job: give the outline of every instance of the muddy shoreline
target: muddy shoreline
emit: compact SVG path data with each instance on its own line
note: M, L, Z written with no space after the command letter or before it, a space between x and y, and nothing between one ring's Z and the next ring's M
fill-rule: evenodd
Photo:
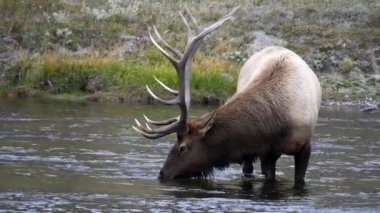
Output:
M28 92L16 90L9 90L8 92L4 92L0 97L0 101L5 100L24 100L28 101L69 102L97 103L104 104L119 104L142 105L161 105L147 94L145 95L132 95L127 93L115 92L110 92L106 93L102 92L91 94L58 94L54 95L36 91L30 91ZM380 103L377 99L369 98L363 98L354 100L347 97L343 99L330 99L322 98L322 107L353 107L364 112L379 112ZM192 98L191 103L192 105L201 106L218 106L223 104L229 98L219 98L210 94L210 96L198 97Z

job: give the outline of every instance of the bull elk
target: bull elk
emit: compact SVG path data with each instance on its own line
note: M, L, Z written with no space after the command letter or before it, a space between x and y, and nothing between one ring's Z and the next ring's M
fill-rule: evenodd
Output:
M253 163L258 157L261 162L261 169L266 180L275 180L276 161L283 154L294 156L295 164L295 184L305 184L304 179L309 160L311 149L310 141L317 121L321 98L321 91L319 81L314 73L300 56L289 50L281 47L268 47L251 56L243 66L239 75L236 93L225 103L217 109L187 123L188 112L190 104L190 72L192 57L202 41L206 36L219 27L227 20L231 18L236 8L206 28L200 28L189 10L185 8L186 13L192 25L196 27L194 35L185 16L180 11L180 16L187 30L187 43L183 53L167 43L160 35L155 27L153 27L154 34L165 48L161 47L152 35L150 28L149 35L152 42L158 49L173 65L178 75L179 91L170 88L156 78L157 82L170 93L176 96L173 100L165 100L158 97L146 86L151 96L160 103L170 105L178 105L180 109L180 116L161 121L154 121L144 115L146 122L144 126L136 119L134 130L152 140L173 133L177 133L177 143L172 147L158 177L164 179L170 179L200 177L206 177L211 174L214 168L221 169L228 167L230 163L238 163L243 165L243 173L250 175L253 171ZM155 125L155 130L148 125Z

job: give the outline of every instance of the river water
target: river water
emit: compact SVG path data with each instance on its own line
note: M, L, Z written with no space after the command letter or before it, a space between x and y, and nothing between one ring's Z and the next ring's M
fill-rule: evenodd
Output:
M293 157L283 156L279 159L277 167L277 183L264 183L259 164L255 164L254 178L243 178L239 165L235 165L222 171L216 171L211 179L203 180L191 180L168 183L160 183L157 179L158 173L174 140L174 136L153 140L144 139L132 130L131 125L135 117L140 117L144 113L155 119L163 119L178 113L172 107L131 105L32 101L0 101L0 211L43 212L226 212L380 212L380 113L363 114L356 108L322 108L313 143L313 150L307 175L307 186L303 189L293 189ZM192 115L195 116L212 109L205 107L192 107Z

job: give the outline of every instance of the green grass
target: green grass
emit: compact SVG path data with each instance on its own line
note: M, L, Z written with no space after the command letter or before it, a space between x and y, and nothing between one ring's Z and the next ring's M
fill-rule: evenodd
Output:
M335 87L338 91L341 88L348 88L355 87L359 86L359 83L357 81L353 80L342 80L337 82L336 81Z
M5 84L10 87L29 88L39 91L43 91L48 94L55 94L80 93L87 94L97 92L114 92L127 91L132 94L142 95L147 94L145 91L145 85L149 85L158 94L165 94L163 89L155 81L153 77L154 75L170 87L177 88L177 76L175 71L171 64L164 59L157 50L147 50L144 58L132 58L122 61L109 57L92 56L80 57L76 57L68 55L57 55L53 54L41 56L37 59L26 57L18 61L18 63L8 71L5 77ZM192 67L191 80L191 87L193 97L198 100L209 95L213 95L223 100L233 93L236 87L237 71L240 65L215 58L207 58L200 54L195 59ZM95 85L95 91L89 90L88 87L90 84ZM232 77L224 77L227 75Z

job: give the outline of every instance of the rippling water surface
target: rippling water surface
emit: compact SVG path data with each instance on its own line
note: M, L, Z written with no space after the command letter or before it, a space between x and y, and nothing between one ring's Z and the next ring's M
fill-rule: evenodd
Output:
M143 139L131 129L133 119L146 113L158 119L176 115L176 111L169 107L66 103L62 102L2 101L0 105L0 211L48 211L131 212L163 212L174 211L197 212L241 212L254 211L277 212L380 212L380 113L361 114L357 108L346 109L326 108L322 109L313 144L313 151L307 175L307 186L301 190L293 190L293 159L283 155L278 162L277 169L278 182L274 183L265 183L259 169L255 171L253 178L243 178L239 165L235 165L223 171L216 171L213 178L206 180L192 180L161 184L156 177L174 140L173 136L152 140ZM198 115L212 109L203 107L192 107L192 115ZM257 162L254 168L260 168Z

